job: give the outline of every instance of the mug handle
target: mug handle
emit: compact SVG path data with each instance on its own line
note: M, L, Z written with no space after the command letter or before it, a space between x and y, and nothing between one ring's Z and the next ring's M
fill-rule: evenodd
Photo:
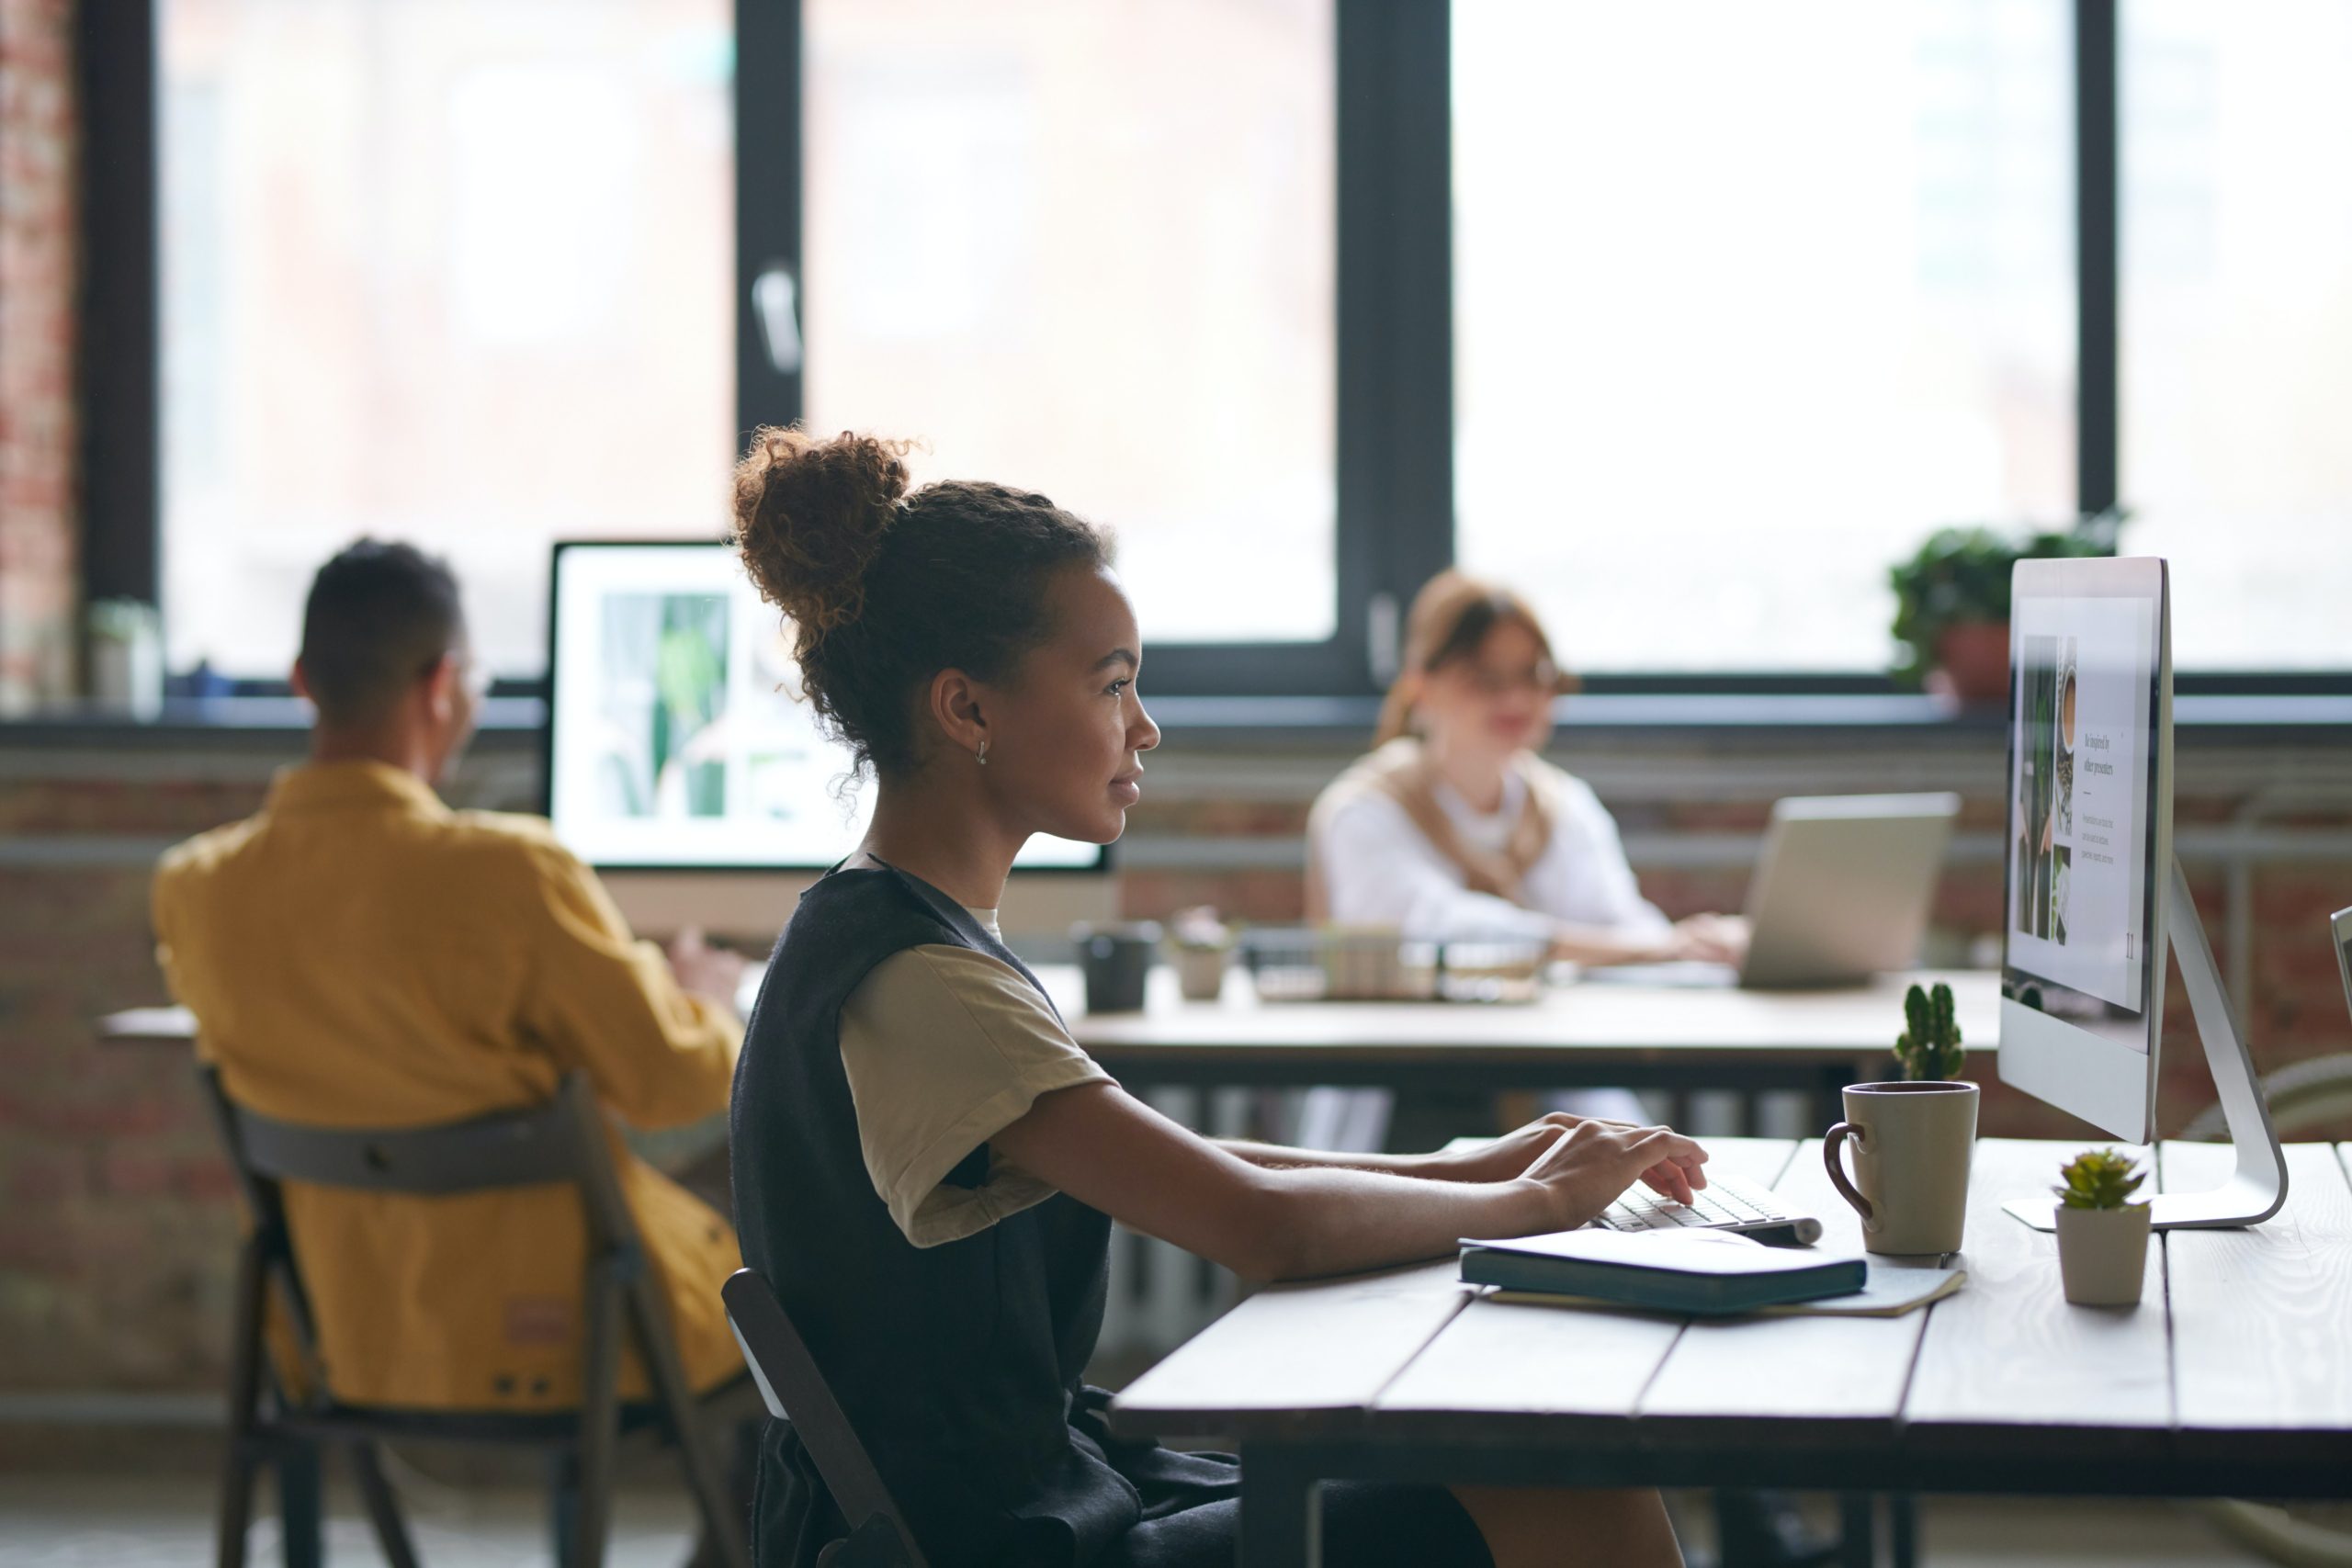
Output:
M1858 1149L1867 1149L1868 1143L1865 1127L1841 1121L1827 1131L1824 1140L1823 1153L1828 1177L1840 1196L1857 1211L1867 1226L1874 1221L1872 1205L1856 1189L1848 1177L1839 1153L1844 1141L1850 1136Z

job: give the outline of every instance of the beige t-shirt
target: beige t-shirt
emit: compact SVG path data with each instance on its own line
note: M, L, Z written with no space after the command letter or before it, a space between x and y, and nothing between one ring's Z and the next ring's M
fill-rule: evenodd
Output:
M839 1040L870 1179L903 1234L919 1247L966 1237L1052 1196L1056 1190L990 1152L988 1179L975 1190L942 1184L948 1172L1049 1091L1112 1078L1070 1037L1042 997L1017 971L991 956L959 945L933 944L902 950L877 965L850 995L840 1016ZM994 910L969 911L991 935L999 934Z

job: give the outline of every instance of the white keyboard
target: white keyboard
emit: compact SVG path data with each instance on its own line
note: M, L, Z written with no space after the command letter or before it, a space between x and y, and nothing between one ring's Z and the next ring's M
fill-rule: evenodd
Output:
M1823 1235L1819 1218L1791 1208L1770 1190L1737 1178L1709 1173L1709 1187L1695 1193L1693 1204L1684 1205L1637 1184L1589 1223L1595 1227L1623 1231L1688 1228L1721 1228L1756 1235L1758 1239L1781 1240L1811 1245Z

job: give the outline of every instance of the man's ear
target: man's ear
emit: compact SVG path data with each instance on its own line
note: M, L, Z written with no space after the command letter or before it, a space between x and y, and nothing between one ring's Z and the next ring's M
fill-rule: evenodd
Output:
M455 651L443 653L426 671L420 682L428 713L436 724L448 724L458 710L463 675L460 659Z
M314 706L316 700L312 693L301 660L298 658L292 666L289 676L289 686L297 697L312 702Z

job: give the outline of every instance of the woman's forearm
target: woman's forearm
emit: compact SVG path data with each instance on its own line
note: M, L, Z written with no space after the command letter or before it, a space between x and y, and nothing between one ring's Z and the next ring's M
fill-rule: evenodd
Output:
M1665 941L1662 933L1619 931L1611 928L1562 924L1555 929L1552 956L1589 966L1652 962L1664 956Z
M1262 1265L1269 1279L1298 1279L1337 1274L1450 1255L1464 1238L1517 1236L1553 1228L1546 1193L1532 1181L1462 1183L1416 1179L1380 1171L1332 1166L1264 1167Z
M1382 1153L1315 1150L1231 1138L1214 1140L1218 1145L1251 1164L1266 1169L1321 1168L1352 1169L1423 1179L1444 1179L1428 1154L1399 1155Z

